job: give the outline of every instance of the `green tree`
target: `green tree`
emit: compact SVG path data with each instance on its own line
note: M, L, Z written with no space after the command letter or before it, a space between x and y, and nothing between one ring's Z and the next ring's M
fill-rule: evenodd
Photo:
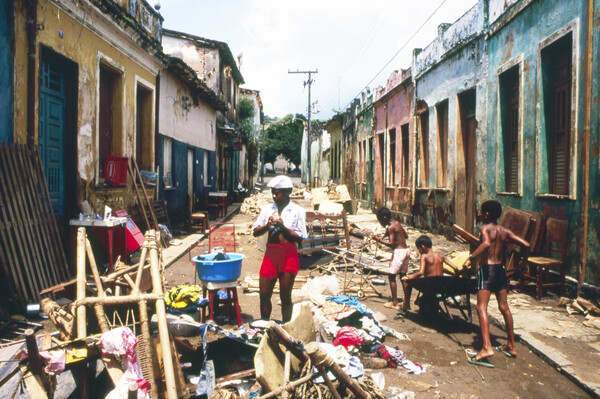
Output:
M294 116L290 114L279 120L277 120L266 129L263 142L264 154L264 161L267 163L273 163L279 155L283 156L286 160L298 166L301 161L301 150L303 131L303 123L304 117L298 114Z
M251 99L247 98L240 98L238 106L238 131L243 142L247 143L256 138L256 135L258 127L254 125L254 118L255 114L254 103Z

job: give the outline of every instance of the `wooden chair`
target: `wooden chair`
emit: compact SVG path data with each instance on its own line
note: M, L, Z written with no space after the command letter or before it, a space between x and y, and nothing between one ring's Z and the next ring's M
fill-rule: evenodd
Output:
M198 210L194 210L196 204L195 195L193 195L190 199L188 195L189 206L188 231L193 232L193 231L201 229L202 233L204 234L208 228L209 220L209 213L206 211Z
M541 299L544 288L551 287L560 287L560 295L564 295L565 285L565 261L567 250L567 239L568 221L551 218L547 218L545 225L545 229L542 247L543 256L539 256L529 257L526 262L526 267L522 270L520 278L520 290L523 291L526 282L531 281L535 282L537 290L537 300ZM549 269L556 269L559 273L559 282L549 282Z
M515 208L507 207L503 212L499 224L511 230L517 236L529 241L529 237L533 221L530 213ZM519 261L522 256L522 249L520 245L510 243L512 244L507 245L505 256L507 276L508 280L518 277L518 269Z

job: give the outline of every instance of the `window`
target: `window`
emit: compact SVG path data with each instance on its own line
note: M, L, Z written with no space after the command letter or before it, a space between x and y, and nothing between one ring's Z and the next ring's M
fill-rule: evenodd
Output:
M120 155L122 151L122 90L122 74L116 69L102 62L99 67L99 98L98 121L98 148L99 176L102 177L104 162L106 155Z
M390 163L389 172L390 170L389 179L389 186L395 186L396 182L396 172L395 174L396 166L396 130L392 128L389 132L389 151Z
M545 140L546 159L548 174L548 193L558 195L568 195L570 191L571 177L571 142L572 62L572 33L569 33L541 50L541 63L543 98L543 109Z
M401 173L402 185L404 187L409 187L409 175L410 171L409 166L409 124L405 124L401 126L401 130L402 148L401 147L402 155L402 169Z
M367 140L365 139L362 144L362 170L363 168L362 181L366 183L367 177L367 154L366 150L367 146Z
M204 150L203 167L203 175L204 185L208 185L210 184L209 177L209 156L208 151Z
M519 91L519 72L518 67L513 67L500 75L499 79L500 97L500 115L501 131L502 135L500 143L503 149L504 174L505 184L504 191L514 193L519 191L518 181L519 161Z
M147 170L153 170L152 160L153 150L153 134L152 130L153 122L153 94L152 90L138 83L136 90L136 134L135 143L136 147L135 158L140 169Z
M419 187L428 187L429 169L429 111L424 111L419 116L419 125L420 123L419 136L420 149L419 154Z
M436 105L437 127L437 131L438 135L437 140L437 161L436 184L437 187L447 187L448 165L448 101L446 100Z
M172 186L172 139L168 137L163 137L163 179L164 187L168 188Z

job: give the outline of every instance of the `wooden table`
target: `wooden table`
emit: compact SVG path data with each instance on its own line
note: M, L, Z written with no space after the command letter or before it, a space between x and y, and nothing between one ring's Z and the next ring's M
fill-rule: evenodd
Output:
M211 192L209 193L209 197L216 198L220 201L221 209L221 218L225 217L226 215L228 205L227 201L228 193L225 191L219 191L215 192Z
M109 272L113 271L114 264L116 260L116 256L120 255L123 262L127 263L126 254L126 234L125 230L127 221L127 217L114 217L108 220L91 219L91 220L86 219L82 220L76 219L72 219L69 221L69 225L74 227L72 230L72 243L74 242L73 238L76 234L77 227L82 227L91 228L94 233L99 230L105 231L106 241L103 243L108 253L108 266ZM122 230L122 244L115 245L116 240L119 239L118 234L115 234L115 229L120 227ZM74 254L76 251L70 251Z

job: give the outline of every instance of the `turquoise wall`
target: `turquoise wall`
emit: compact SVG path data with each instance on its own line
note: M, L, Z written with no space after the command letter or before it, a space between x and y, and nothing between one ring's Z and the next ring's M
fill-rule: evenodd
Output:
M598 241L598 199L600 194L598 186L598 107L597 103L598 89L598 46L597 27L594 43L592 122L592 151L582 146L584 109L588 104L584 104L584 61L586 30L586 18L585 1L546 0L534 2L492 36L488 37L488 131L491 136L487 148L487 155L490 165L495 165L497 158L500 162L495 173L488 173L486 177L486 197L498 199L505 206L540 212L547 216L563 218L569 221L569 236L568 276L579 278L579 243L582 231L582 152L589 152L592 157L590 161L590 214L586 282L597 285L600 279L596 254L600 248ZM576 167L575 175L577 180L572 198L549 195L547 158L551 155L547 153L544 133L546 128L544 112L543 87L540 70L540 44L560 30L573 23L577 26L573 31L573 51L576 55L575 65L578 70L576 97L572 98L577 120L572 134L577 134ZM520 113L523 135L522 180L522 191L516 194L504 193L503 145L497 140L498 126L498 70L508 62L522 57L522 108Z
M0 142L13 142L13 128L14 130L13 118L14 114L13 109L13 78L14 58L11 49L11 44L14 34L14 1L2 1L0 7L0 65L3 65L0 69L0 122Z

